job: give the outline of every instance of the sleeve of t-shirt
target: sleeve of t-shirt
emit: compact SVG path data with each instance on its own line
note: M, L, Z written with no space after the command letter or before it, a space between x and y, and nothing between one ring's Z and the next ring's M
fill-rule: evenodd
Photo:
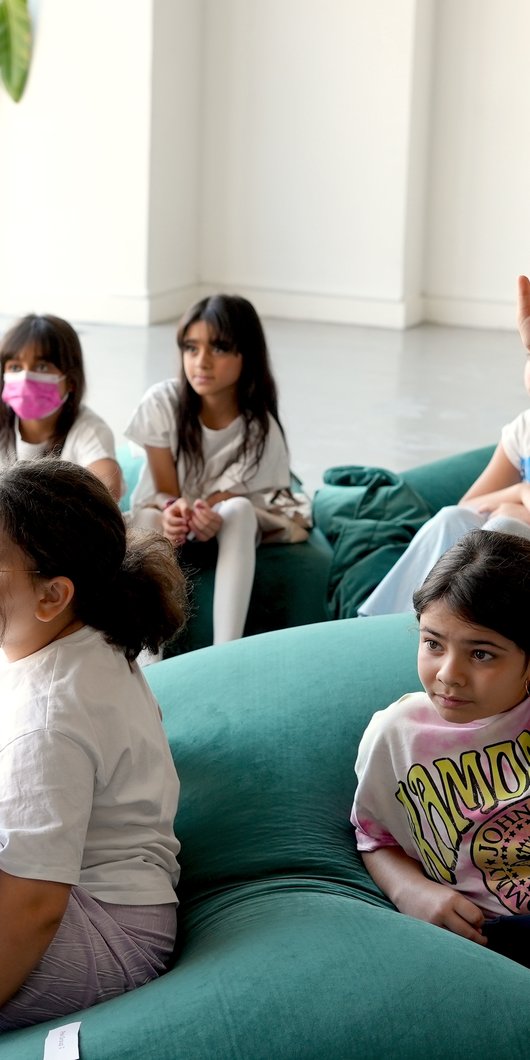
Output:
M63 450L63 458L86 468L100 459L111 459L116 460L116 453L113 433L109 426L97 414L90 414L85 416L81 415L69 432Z
M388 794L388 761L385 754L381 734L381 722L382 712L378 712L372 718L360 742L355 769L358 779L358 783L351 814L351 823L355 826L357 846L360 851L370 852L383 847L399 845L384 823L384 804Z
M176 405L170 389L171 384L165 383L154 384L145 394L125 430L125 437L143 447L150 446L157 448L171 448L171 439L174 428L176 415Z
M68 736L46 730L37 730L12 741L0 752L0 869L12 875L24 878L48 880L75 885L79 881L87 830L92 808L95 768L85 750Z
M512 464L520 471L524 462L530 455L530 412L523 412L512 421L503 427L501 434L501 442L506 455Z

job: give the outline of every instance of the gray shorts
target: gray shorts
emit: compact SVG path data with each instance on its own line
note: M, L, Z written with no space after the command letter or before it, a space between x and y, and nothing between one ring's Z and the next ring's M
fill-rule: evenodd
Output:
M73 887L63 919L53 940L40 962L13 998L0 1009L0 1032L38 1023L81 1010L142 985L166 972L172 955L176 936L176 904L133 906L104 903L93 898L82 887Z

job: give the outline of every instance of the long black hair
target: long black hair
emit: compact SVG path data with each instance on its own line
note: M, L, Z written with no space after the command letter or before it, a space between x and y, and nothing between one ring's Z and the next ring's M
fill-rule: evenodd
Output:
M17 357L25 347L35 346L43 359L55 365L61 375L65 375L68 388L67 398L62 407L56 422L53 437L49 439L46 445L45 455L61 453L67 435L77 417L86 386L81 345L76 331L66 320L52 315L29 314L16 323L5 335L0 345L0 394L3 387L6 362ZM6 451L15 447L15 412L4 402L0 400L0 450Z
M530 540L512 535L485 530L473 530L465 535L437 561L422 585L413 595L413 603L417 618L433 603L441 601L455 614L471 623L494 631L516 644L530 658Z
M277 388L272 372L265 334L256 310L249 301L239 295L217 294L197 302L183 316L177 329L177 343L182 354L185 347L187 332L192 323L203 321L210 327L212 343L239 353L242 358L242 369L237 385L237 403L244 425L243 438L235 459L244 460L250 452L254 455L249 468L255 469L260 463L269 431L269 414L276 420L284 437L284 432L279 418ZM178 420L177 465L179 456L183 456L186 476L192 468L201 469L204 465L200 419L201 399L195 392L182 371L178 389Z
M172 545L160 535L152 531L133 531L127 534L122 514L105 485L89 471L75 464L52 457L46 460L19 461L0 475L0 530L24 553L35 572L29 575L36 581L62 576L70 578L74 585L73 610L76 618L102 632L107 642L119 648L130 662L145 648L153 652L183 626L186 615L185 579L177 564Z

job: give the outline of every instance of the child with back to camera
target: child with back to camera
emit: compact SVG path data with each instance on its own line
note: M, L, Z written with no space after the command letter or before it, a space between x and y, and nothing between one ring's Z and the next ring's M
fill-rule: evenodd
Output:
M19 321L5 334L0 346L0 469L20 459L32 459L53 455L88 468L106 484L115 499L119 501L122 491L122 476L116 457L113 435L106 423L82 402L85 390L85 380L82 351L78 335L68 322L55 316L30 314Z
M261 531L270 529L278 521L291 529L281 533L291 541L307 538L308 514L293 509L285 519L281 503L290 487L289 459L284 432L279 419L277 394L262 326L254 307L241 296L220 294L204 299L191 307L179 323L177 338L182 360L182 377L154 384L145 395L124 434L145 449L148 461L132 498L132 523L158 527L173 545L180 548L191 539L200 544L216 539L218 548L213 605L214 644L240 638L243 633L255 572L255 551ZM193 562L200 562L200 551L195 547Z
M530 967L530 623L530 540L478 529L469 533L440 558L413 599L420 628L418 672L425 691L408 694L372 718L361 741L356 764L358 783L351 818L356 830L358 849L371 876L400 912L450 930Z
M404 553L358 610L360 617L370 617L374 615L412 611L412 592L423 580L437 559L465 533L474 528L486 528L530 538L530 409L527 409L502 429L501 438L487 467L462 498L457 506L444 507L421 527ZM523 344L530 354L530 282L526 276L520 276L518 280L518 327ZM526 360L524 372L525 389L530 393L530 359Z
M0 475L0 699L0 922L2 926L2 960L0 964L0 1032L36 1023L85 1008L146 983L166 971L175 943L179 844L172 830L180 786L155 700L135 660L142 647L154 651L184 619L184 581L169 543L154 533L134 530L128 539L122 515L105 485L90 472L68 462L53 459L15 463Z

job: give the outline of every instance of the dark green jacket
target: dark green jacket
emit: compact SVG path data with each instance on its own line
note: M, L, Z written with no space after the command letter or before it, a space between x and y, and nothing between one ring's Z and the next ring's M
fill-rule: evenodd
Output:
M397 474L382 468L358 466L334 467L324 473L324 485L315 495L313 503L314 522L332 545L333 555L328 590L328 604L331 618L356 617L358 608L400 557L421 525L443 506L456 503L485 467L494 449L490 446L440 460Z

